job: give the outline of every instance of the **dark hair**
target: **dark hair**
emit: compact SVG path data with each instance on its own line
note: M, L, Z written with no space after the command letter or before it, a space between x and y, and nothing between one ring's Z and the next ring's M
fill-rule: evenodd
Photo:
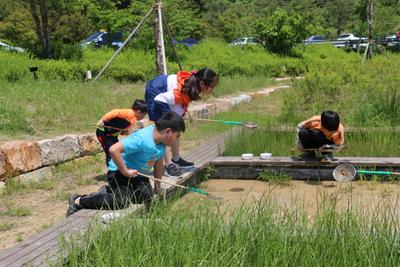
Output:
M200 90L200 82L203 81L206 86L208 86L213 82L218 80L218 75L212 70L208 68L204 68L194 73L196 74L192 74L190 78L184 81L183 90L182 88L183 93L188 94L191 100L199 100L201 91Z
M333 111L323 111L321 115L321 125L326 129L330 131L334 131L338 130L340 122L340 119L339 114Z
M147 114L147 108L146 104L144 100L137 99L133 102L132 107L132 109L135 110L140 110L142 112L146 112Z
M165 112L155 123L156 127L158 131L161 131L165 129L169 128L174 132L184 132L185 130L185 124L181 116L174 112Z

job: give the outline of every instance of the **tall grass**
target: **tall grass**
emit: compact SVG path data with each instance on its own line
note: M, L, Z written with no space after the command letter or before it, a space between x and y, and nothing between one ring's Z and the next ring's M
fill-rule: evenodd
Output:
M63 133L86 132L90 129L93 130L95 124L104 113L114 108L130 107L134 98L143 98L143 84L118 84L114 82L104 82L96 84L92 86L86 83L71 81L67 82L57 81L41 81L34 83L25 82L9 83L1 83L0 90L0 100L2 104L0 108L0 133L8 138L35 136L40 137Z
M100 81L94 84L75 81L64 81L60 80L48 81L40 80L36 82L25 80L26 81L8 82L0 81L0 100L2 104L0 108L0 133L2 141L15 138L36 138L60 134L94 131L94 124L107 112L115 108L129 108L135 98L144 99L144 82L130 83L120 83L108 80ZM246 77L237 76L233 77L222 77L219 85L215 90L215 96L218 97L223 95L236 93L241 90L255 90L275 83L270 79L262 76Z
M400 124L400 98L398 92L400 64L395 63L400 60L400 54L388 54L388 58L382 55L375 56L373 59L361 64L361 58L354 53L346 53L329 46L322 46L318 48L312 46L303 53L303 58L308 70L304 80L299 80L294 83L294 90L287 91L284 98L284 106L281 118L291 122L299 121L301 116L319 114L324 110L337 110L346 120L346 124L353 126L396 126Z
M289 156L292 154L292 150L296 148L295 141L295 131L293 128L293 132L278 132L263 130L262 129L255 131L247 131L239 135L234 137L228 142L224 155L231 156L237 156L247 152L258 154L265 152L272 152L273 155L278 156ZM346 148L334 155L340 156L355 156L396 157L400 157L400 141L398 137L399 133L387 131L380 132L376 131L357 131L353 132L347 132L345 135L345 140Z
M275 266L399 266L400 259L399 221L390 207L365 212L353 208L340 212L336 211L335 204L321 206L313 222L309 221L305 213L296 205L284 208L279 207L273 199L265 199L248 206L240 206L236 210L222 211L209 203L197 203L174 205L166 204L155 207L148 215L134 215L111 224L109 228L99 233L96 227L86 235L84 246L72 245L66 266Z
M190 70L203 68L207 66L212 68L222 76L255 76L278 77L288 75L298 75L305 72L304 64L298 59L279 56L267 53L262 47L251 47L244 49L229 46L224 42L208 40L190 49L181 46L177 48L184 70ZM86 71L91 70L95 76L111 57L115 51L111 49L98 49L94 50L86 49L83 54L83 59L79 61L55 60L42 60L30 58L27 54L17 54L0 51L0 65L5 67L0 69L0 80L14 82L19 80L32 79L32 74L29 73L29 67L38 66L38 75L41 80L84 80ZM150 80L156 75L155 60L155 52L151 50L145 50L125 48L104 73L102 77L119 81L128 81L132 82ZM173 73L179 70L174 58L166 60L169 73Z

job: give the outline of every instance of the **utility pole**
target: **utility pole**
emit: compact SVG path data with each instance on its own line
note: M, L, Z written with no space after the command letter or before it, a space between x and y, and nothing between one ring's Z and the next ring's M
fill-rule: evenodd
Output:
M367 50L368 48L367 57L371 59L373 55L373 42L374 44L373 35L373 20L375 8L375 0L366 0L367 2L367 14L368 32L368 43Z
M162 15L162 5L161 0L156 0L154 9L155 13L155 29L156 51L156 70L158 74L167 74L166 60L165 55L165 50L163 34Z

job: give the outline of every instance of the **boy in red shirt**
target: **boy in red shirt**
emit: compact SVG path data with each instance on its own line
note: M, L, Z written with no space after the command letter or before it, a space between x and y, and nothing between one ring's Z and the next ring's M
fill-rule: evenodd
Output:
M130 133L132 126L136 125L140 128L144 128L140 121L144 118L147 113L147 109L146 104L143 100L135 100L133 104L131 109L115 109L105 114L99 121L97 125L96 135L103 148L106 155L106 161L107 167L111 157L109 151L111 146L119 141L118 137L120 134L127 135Z
M304 160L311 159L316 159L315 151L306 151L306 149L317 149L325 145L335 145L340 146L344 144L344 128L340 121L340 117L336 112L332 111L325 111L319 116L314 116L307 120L302 122L298 125L297 132L297 148L303 153L300 158ZM332 161L333 157L332 152L322 152L322 161L328 162Z

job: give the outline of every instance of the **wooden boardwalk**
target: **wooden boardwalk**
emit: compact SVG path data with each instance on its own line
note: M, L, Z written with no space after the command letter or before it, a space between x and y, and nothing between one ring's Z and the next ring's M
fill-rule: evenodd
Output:
M286 174L296 179L325 180L333 180L333 169L340 164L344 163L348 163L360 168L379 170L400 170L400 158L372 157L338 157L337 160L330 163L322 163L318 161L302 161L294 160L290 157L273 157L267 160L263 160L256 157L251 160L244 160L239 157L217 157L209 163L214 167L211 178L219 178L224 179L228 178L249 179L257 179L260 173L267 172L277 174Z
M60 245L60 239L68 240L71 238L79 238L87 231L90 226L97 227L102 226L102 215L111 212L103 210L81 210L50 228L20 243L14 247L0 252L0 267L7 266L46 266L50 263L59 263L65 259L68 255L68 250ZM186 173L182 179L167 179L178 184L191 185L198 182L201 178L199 175L211 160L215 158L223 152L225 147L225 141L233 134L235 134L241 130L237 128L232 128L231 130L211 140L205 144L184 155L185 159L195 161L196 169L190 172ZM178 193L183 193L174 186L163 184L163 188L165 188L167 193L167 197L171 197ZM142 205L134 205L126 210L120 211L124 214L128 214L142 207Z

